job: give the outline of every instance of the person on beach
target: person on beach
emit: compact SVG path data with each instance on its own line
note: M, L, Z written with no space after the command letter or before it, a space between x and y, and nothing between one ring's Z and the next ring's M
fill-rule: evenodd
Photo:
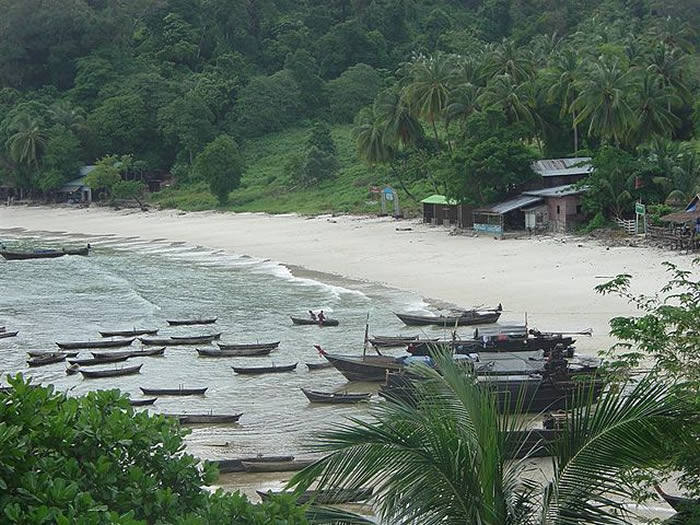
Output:
M317 318L320 325L322 325L326 319L324 312L321 310L318 315Z
M317 317L315 313L311 310L309 310L309 312L310 316L313 321L317 321Z

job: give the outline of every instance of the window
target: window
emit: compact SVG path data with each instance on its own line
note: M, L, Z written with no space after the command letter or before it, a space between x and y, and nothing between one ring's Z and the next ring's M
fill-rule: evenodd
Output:
M557 205L556 210L557 215L561 214L560 213L560 205Z
M576 208L576 214L578 215L582 214L582 205L577 205Z

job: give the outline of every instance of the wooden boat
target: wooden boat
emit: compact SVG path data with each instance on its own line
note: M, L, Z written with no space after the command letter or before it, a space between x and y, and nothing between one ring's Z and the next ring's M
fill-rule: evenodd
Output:
M279 472L296 471L301 470L309 466L315 462L315 460L293 460L291 461L274 461L264 462L256 461L252 462L246 461L242 461L243 470L250 473L269 472Z
M389 356L351 356L328 353L317 346L317 348L323 357L345 377L350 381L381 382L385 380L387 373L394 372L398 372L404 369L405 365L394 358Z
M88 246L84 248L68 250L64 249L60 250L46 249L48 250L37 250L30 252L20 252L5 250L0 250L0 254L7 260L17 260L40 259L48 259L61 257L67 255L88 256L90 247Z
M333 366L330 362L326 361L327 362L313 363L305 363L309 370L310 371L311 371L330 368Z
M448 327L484 324L489 324L497 322L501 315L501 310L482 311L470 310L462 312L458 315L450 315L446 316L440 315L424 315L404 314L394 313L398 318L408 326L416 326L435 325L450 328Z
M0 333L3 332L7 331L6 330L6 327L5 326L1 326L0 329Z
M296 363L289 365L285 365L262 367L238 367L232 366L234 372L238 374L249 375L271 373L278 373L289 372L293 371L296 367L298 363Z
M221 332L217 333L194 336L171 336L171 339L177 341L184 340L188 341L209 342L213 340L218 340L221 336Z
M256 357L269 355L272 350L271 346L266 348L254 349L234 349L230 350L222 349L196 349L200 356L209 357Z
M165 416L177 419L181 425L196 424L219 424L236 423L243 414L239 414L171 414L162 414Z
M138 406L146 406L153 405L157 399L158 398L148 398L144 399L130 399L129 401L130 405L135 407Z
M98 331L102 337L135 337L143 335L155 335L158 333L158 329L134 329L130 330L106 331Z
M183 337L177 338L139 338L139 339L143 345L152 346L152 345L159 346L174 346L191 345L206 344L210 343L217 338L217 334L212 334L214 335L203 337L205 336L197 336L193 338L187 338Z
M338 326L339 322L338 320L326 318L323 322L319 322L318 320L314 320L309 318L303 318L291 317L293 324L298 325L306 325L329 326Z
M204 395L208 388L209 387L199 388L188 388L168 389L148 388L140 387L140 389L144 395L153 395L160 396L158 395L177 396Z
M69 359L68 363L82 366L92 366L126 361L128 358L128 356L113 356L101 358Z
M29 356L34 358L61 355L66 355L66 357L71 358L76 357L79 352L77 351L68 352L52 351L28 351L27 353Z
M242 463L265 463L272 462L276 463L285 462L290 462L294 460L294 456L289 455L285 456L269 456L260 455L253 457L249 457L209 461L218 467L220 473L243 472L246 471Z
M27 360L28 367L36 367L61 362L66 360L66 354L55 354L55 355L33 358Z
M68 375L72 375L76 374L79 370L79 365L75 364L70 364L66 369L66 374Z
M302 388L301 389L310 402L315 403L342 404L348 404L367 401L371 398L372 393L331 393L309 390Z
M102 359L114 357L121 357L130 358L135 357L158 356L164 355L166 347L160 347L162 348L151 349L147 349L128 351L106 352L91 352L94 358L98 359Z
M311 502L318 504L341 504L364 501L370 498L373 494L373 488L342 489L308 490L297 495L292 491L271 491L265 492L257 490L256 492L264 502L272 496L284 494L288 494L296 497L296 504L301 505Z
M56 342L57 346L62 349L79 349L102 348L114 348L130 346L136 338L130 338L128 339L94 341L72 342L59 343L61 342Z
M447 350L457 354L496 352L526 352L543 351L546 355L559 343L569 350L569 356L573 355L572 345L576 342L573 338L560 335L542 334L535 332L538 336L526 333L505 333L480 331L476 330L474 339L458 340L426 341L417 341L408 344L407 351L414 355L429 355L434 349Z
M9 338L14 337L18 335L19 331L15 331L11 332L6 331L0 333L0 339L5 338Z
M213 318L194 319L184 320L166 320L170 326L182 326L195 325L214 324L217 320L216 316Z
M90 371L84 370L79 370L85 379L100 378L113 377L131 375L140 373L140 369L144 365L140 364L135 366L118 369L110 369Z
M678 512L689 512L694 509L700 509L700 499L696 499L671 495L662 490L658 484L654 486L657 492L672 508Z
M399 337L378 336L374 336L367 341L374 347L378 348L401 347L407 346L410 344L415 344L418 342L433 342L438 341L438 338L420 339L418 335L415 336Z
M253 350L266 349L268 348L272 350L279 347L281 341L274 341L276 342L264 343L258 343L236 344L232 344L216 343L218 347L222 350Z

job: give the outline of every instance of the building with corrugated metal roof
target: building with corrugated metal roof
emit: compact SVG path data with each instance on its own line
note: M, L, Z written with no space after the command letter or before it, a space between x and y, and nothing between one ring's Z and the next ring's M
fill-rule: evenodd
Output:
M537 184L544 188L552 188L576 183L585 178L592 173L593 169L591 162L591 157L572 157L574 158L544 159L533 162L532 167L533 171L541 177Z

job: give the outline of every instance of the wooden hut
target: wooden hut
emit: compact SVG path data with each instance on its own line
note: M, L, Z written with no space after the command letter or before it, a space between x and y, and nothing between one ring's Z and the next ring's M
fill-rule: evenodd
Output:
M454 226L463 228L472 226L472 207L463 204L459 204L455 199L448 199L442 195L436 194L422 200L423 214L423 222L435 225Z
M697 194L690 202L683 211L675 212L661 217L660 220L666 224L661 228L652 228L650 234L654 237L660 238L668 242L673 248L680 249L685 249L694 251L700 248L700 194Z

